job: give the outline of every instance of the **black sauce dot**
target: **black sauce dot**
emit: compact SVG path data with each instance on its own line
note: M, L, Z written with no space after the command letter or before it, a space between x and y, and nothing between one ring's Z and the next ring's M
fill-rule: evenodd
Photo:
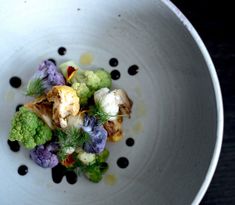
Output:
M133 138L128 138L126 141L126 145L131 147L132 146L133 146L135 142Z
M21 165L18 169L18 174L23 176L27 174L28 172L28 167L25 165Z
M118 66L118 60L115 58L111 58L109 62L109 63L111 67L115 67Z
M21 79L19 77L15 76L13 77L11 77L9 81L10 85L14 88L19 88L21 85Z
M123 169L127 167L128 167L129 163L129 160L125 157L120 157L117 161L117 165L121 168Z
M73 171L67 171L66 174L66 178L68 183L71 184L75 184L77 181L77 174Z
M20 150L20 146L18 142L16 141L12 141L8 140L7 142L9 146L9 148L12 150L10 151L17 152Z
M111 73L111 78L114 80L118 80L120 78L121 74L118 70L115 70L111 71L110 75Z
M50 61L56 65L56 61L54 59L50 58L47 60Z
M19 111L20 107L24 106L22 105L24 104L18 104L16 107L16 112Z
M128 74L131 75L136 75L138 73L139 67L137 65L133 65L129 67L128 70Z
M58 48L58 51L59 55L65 55L66 53L66 48L65 47L62 47Z
M63 165L59 164L58 165L52 168L52 178L53 182L58 184L59 183L62 181L64 174L65 176L66 169Z

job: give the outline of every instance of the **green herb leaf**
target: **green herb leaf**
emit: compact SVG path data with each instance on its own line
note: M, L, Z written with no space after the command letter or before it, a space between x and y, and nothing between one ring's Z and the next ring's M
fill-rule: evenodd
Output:
M75 128L76 127L72 127L64 130L60 129L58 129L56 130L56 134L59 140L60 149L58 153L59 158L62 160L64 160L68 154L66 153L67 149L72 147L73 148L75 149L79 147L82 147L85 142L90 142L91 139L90 138L89 134L85 132L81 129Z
M103 123L107 122L110 117L110 115L105 112L104 111L104 110L100 103L99 102L95 104L96 105L90 106L89 113L89 114L95 116L98 120L100 123L105 124Z
M29 96L38 96L42 95L44 91L43 80L39 78L34 79L30 80L27 86L27 88L26 95Z

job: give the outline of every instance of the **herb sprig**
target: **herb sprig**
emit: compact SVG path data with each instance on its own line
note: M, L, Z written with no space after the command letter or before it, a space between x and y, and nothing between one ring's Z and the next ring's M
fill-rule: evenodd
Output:
M60 147L60 150L58 154L61 160L64 160L68 154L66 153L67 149L72 148L70 147L75 148L82 147L85 142L90 142L91 139L90 138L89 134L85 132L81 129L75 128L76 127L66 128L65 130L59 129L56 130L56 134L58 138Z
M45 89L43 84L43 80L39 78L34 79L30 80L27 86L27 88L26 95L28 96L32 96L36 97L42 95Z
M104 110L101 104L102 103L97 102L99 103L94 104L96 105L90 106L89 110L88 114L89 112L89 115L92 115L96 117L101 124L103 124L107 122L111 116L108 113L104 112Z

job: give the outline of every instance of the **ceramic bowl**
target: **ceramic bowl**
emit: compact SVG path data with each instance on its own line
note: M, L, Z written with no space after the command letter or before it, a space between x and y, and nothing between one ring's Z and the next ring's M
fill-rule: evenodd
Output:
M1 36L0 40L1 50L0 71L1 75L0 88L1 93L0 142L0 160L1 168L0 205L22 204L27 205L38 204L76 205L83 204L101 205L134 204L156 204L160 205L181 204L198 204L209 185L217 163L221 146L223 122L223 113L221 95L218 81L213 64L205 47L197 33L189 22L173 4L166 0L114 0L110 1L100 0L39 1L27 0L11 0L3 2L0 8ZM28 151L21 147L17 153L10 150L7 141L11 120L17 106L30 100L24 94L27 82L39 64L43 59L54 59L58 65L67 60L74 60L83 68L95 66L103 67L116 75L113 85L126 90L134 102L133 113L131 120L125 120L124 125L125 138L119 143L107 143L111 153L109 160L110 169L101 182L97 184L91 183L83 177L79 177L78 182L72 185L67 182L66 177L58 184L53 182L50 169L44 169L37 166L29 157ZM118 167L117 160L122 157L126 158L130 164L124 168ZM12 87L9 83L13 76L22 80L18 88ZM28 172L25 176L18 175L18 167L22 165L28 166ZM134 146L128 146L125 141L129 138L134 139ZM117 60L119 64L110 62L113 57Z

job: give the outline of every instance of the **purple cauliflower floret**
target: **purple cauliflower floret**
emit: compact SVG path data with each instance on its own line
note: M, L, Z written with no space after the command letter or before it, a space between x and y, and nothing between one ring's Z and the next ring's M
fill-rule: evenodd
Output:
M48 84L52 86L59 85L64 85L65 83L65 81L63 75L57 71L56 65L53 62L46 60L39 65L37 73L38 72L40 72L45 80L46 80Z
M107 132L102 125L98 123L96 118L94 116L90 116L86 115L84 119L84 124L82 128L86 132L90 135L91 141L85 143L83 148L86 152L91 153L99 153L103 151L105 147L107 139Z
M52 152L56 151L58 149L58 145L54 143L52 143L47 146L41 145L37 146L37 147L30 151L30 156L33 161L40 166L44 168L52 168L56 166L59 162L57 155Z
M53 86L60 85L65 85L65 80L63 76L59 71L58 73L56 66L53 62L46 60L39 65L38 69L31 79L30 80L27 86L27 92L26 94L30 96L39 96L46 92L48 92Z
M93 131L94 129L98 124L98 123L97 119L93 116L91 116L85 115L83 125L83 127L82 127L85 132L89 133Z

